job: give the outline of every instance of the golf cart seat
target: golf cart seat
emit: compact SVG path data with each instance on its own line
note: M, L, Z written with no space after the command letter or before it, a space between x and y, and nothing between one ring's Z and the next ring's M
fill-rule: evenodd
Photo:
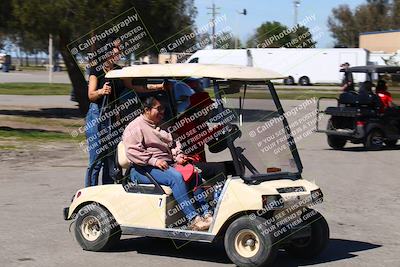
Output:
M338 104L339 102L339 105L348 107L352 107L356 106L356 105L358 101L358 95L354 92L342 92L344 93L340 94Z
M124 146L123 142L120 142L117 147L117 154L116 152L118 166L123 169L127 170L124 176L128 179L124 179L123 183L125 183L127 189L128 188L134 187L128 185L134 183L130 182L130 177L129 173L132 167L133 168L141 168L138 165L130 163L126 156L125 146ZM164 185L160 185L161 187L167 195L172 195L172 189L169 187ZM152 184L137 184L141 187L150 189L154 187L154 185ZM150 174L146 172L147 177L148 176L152 176Z
M376 116L376 111L380 109L380 104L379 100L376 95L363 92L357 94L354 92L344 92L339 96L338 107L328 107L326 111L327 115L338 116L354 117L359 116Z

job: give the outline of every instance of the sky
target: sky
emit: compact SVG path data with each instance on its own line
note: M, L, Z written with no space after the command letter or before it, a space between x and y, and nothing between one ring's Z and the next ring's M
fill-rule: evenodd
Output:
M243 44L254 33L256 28L266 21L277 21L289 27L294 26L294 7L293 0L195 0L195 4L197 8L198 14L196 18L196 25L199 27L205 25L210 21L211 15L207 14L212 12L206 7L211 7L213 2L220 8L218 11L221 15L226 14L226 22L217 23L216 32L227 27L231 28L234 35L239 35ZM347 4L353 9L359 5L365 3L367 0L300 0L300 5L298 8L298 21L307 21L306 26L314 30L318 48L328 48L335 46L335 40L332 38L327 26L327 22L333 8L343 4ZM247 9L247 16L239 15L238 12L244 9Z

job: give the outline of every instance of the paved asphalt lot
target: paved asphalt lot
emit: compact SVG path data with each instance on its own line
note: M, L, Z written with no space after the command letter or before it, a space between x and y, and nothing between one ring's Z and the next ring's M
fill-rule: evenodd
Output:
M0 72L0 83L8 82L19 83L24 82L47 83L49 80L49 73L45 71L13 71L6 73ZM53 82L56 83L70 83L70 80L66 71L62 72L53 72Z
M86 166L86 157L75 144L40 144L39 151L30 153L29 151L14 155L3 154L0 164L0 215L0 258L1 266L173 266L233 266L221 248L211 245L192 242L177 250L171 241L151 238L124 237L120 244L111 251L99 253L82 251L69 230L70 223L62 220L62 208L68 205L71 197L75 191L83 185L83 179ZM314 181L321 187L325 195L325 201L318 209L327 219L331 232L331 239L328 249L317 259L309 261L292 259L282 251L279 255L275 266L400 266L399 254L400 250L400 181L399 149L374 152L365 152L358 146L350 145L343 151L334 151L328 148L324 134L312 134L297 143L304 167L304 178ZM63 103L62 107L74 107L74 103L68 103L68 96L45 97L46 103ZM249 113L258 112L264 108L260 100L253 100L246 103L245 108L250 109ZM39 98L28 96L20 99L27 108ZM303 101L283 101L284 109L289 110ZM4 96L0 96L1 111L7 109ZM295 116L301 116L312 109L308 108Z

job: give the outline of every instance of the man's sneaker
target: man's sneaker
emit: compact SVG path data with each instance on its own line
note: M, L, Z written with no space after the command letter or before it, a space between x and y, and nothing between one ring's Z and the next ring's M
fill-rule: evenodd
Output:
M189 224L188 229L194 231L203 231L207 230L210 226L202 217L198 216L196 216Z
M205 213L207 214L203 215L203 219L210 227L213 222L213 217L211 213Z

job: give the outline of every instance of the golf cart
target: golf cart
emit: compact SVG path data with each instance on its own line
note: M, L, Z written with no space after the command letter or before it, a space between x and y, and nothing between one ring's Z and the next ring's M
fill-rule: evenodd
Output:
M102 251L114 246L122 235L132 235L164 238L208 243L223 241L227 255L237 266L267 266L273 262L279 249L285 249L287 253L295 257L308 258L316 257L323 251L329 241L329 230L327 221L312 207L323 201L323 194L318 186L302 178L302 164L279 98L270 80L284 78L280 74L258 68L226 65L181 64L153 65L128 67L107 73L106 78L111 79L131 78L154 79L185 79L189 77L209 78L212 82L216 109L210 121L227 125L230 130L219 132L218 149L210 149L217 154L210 154L211 158L220 160L226 158L232 161L234 168L233 174L220 173L224 176L223 183L209 181L207 192L213 211L213 223L208 231L194 231L185 229L185 217L173 196L170 188L159 184L149 173L145 174L153 184L132 183L129 178L130 168L141 168L127 161L123 144L118 144L117 162L124 171L124 178L114 184L97 186L80 189L75 194L69 207L64 209L64 220L75 220L74 230L76 239L83 249L93 251ZM262 106L258 107L252 104L253 109L244 110L244 102L246 91L252 86L261 87L266 97L262 102ZM232 93L240 94L238 106L235 99L224 97ZM169 101L174 111L174 103ZM222 187L219 195L215 193ZM237 123L241 126L233 126Z
M398 106L390 108L383 109L382 104L378 96L372 92L368 93L363 93L362 88L365 83L361 83L359 92L353 91L342 93L339 98L334 98L322 97L318 99L317 106L316 132L327 134L328 145L334 149L342 149L348 141L355 144L364 144L364 147L369 150L376 150L382 148L384 143L387 147L394 147L400 137L400 110ZM372 66L358 66L349 68L347 71L351 73L366 73L366 82L372 82L374 78L378 78L382 75L391 75L400 74L400 67L371 65ZM320 100L333 99L337 101L337 107L328 107L322 112L320 108ZM319 118L320 114L325 114L330 116L327 125L327 129L323 130L319 128Z

